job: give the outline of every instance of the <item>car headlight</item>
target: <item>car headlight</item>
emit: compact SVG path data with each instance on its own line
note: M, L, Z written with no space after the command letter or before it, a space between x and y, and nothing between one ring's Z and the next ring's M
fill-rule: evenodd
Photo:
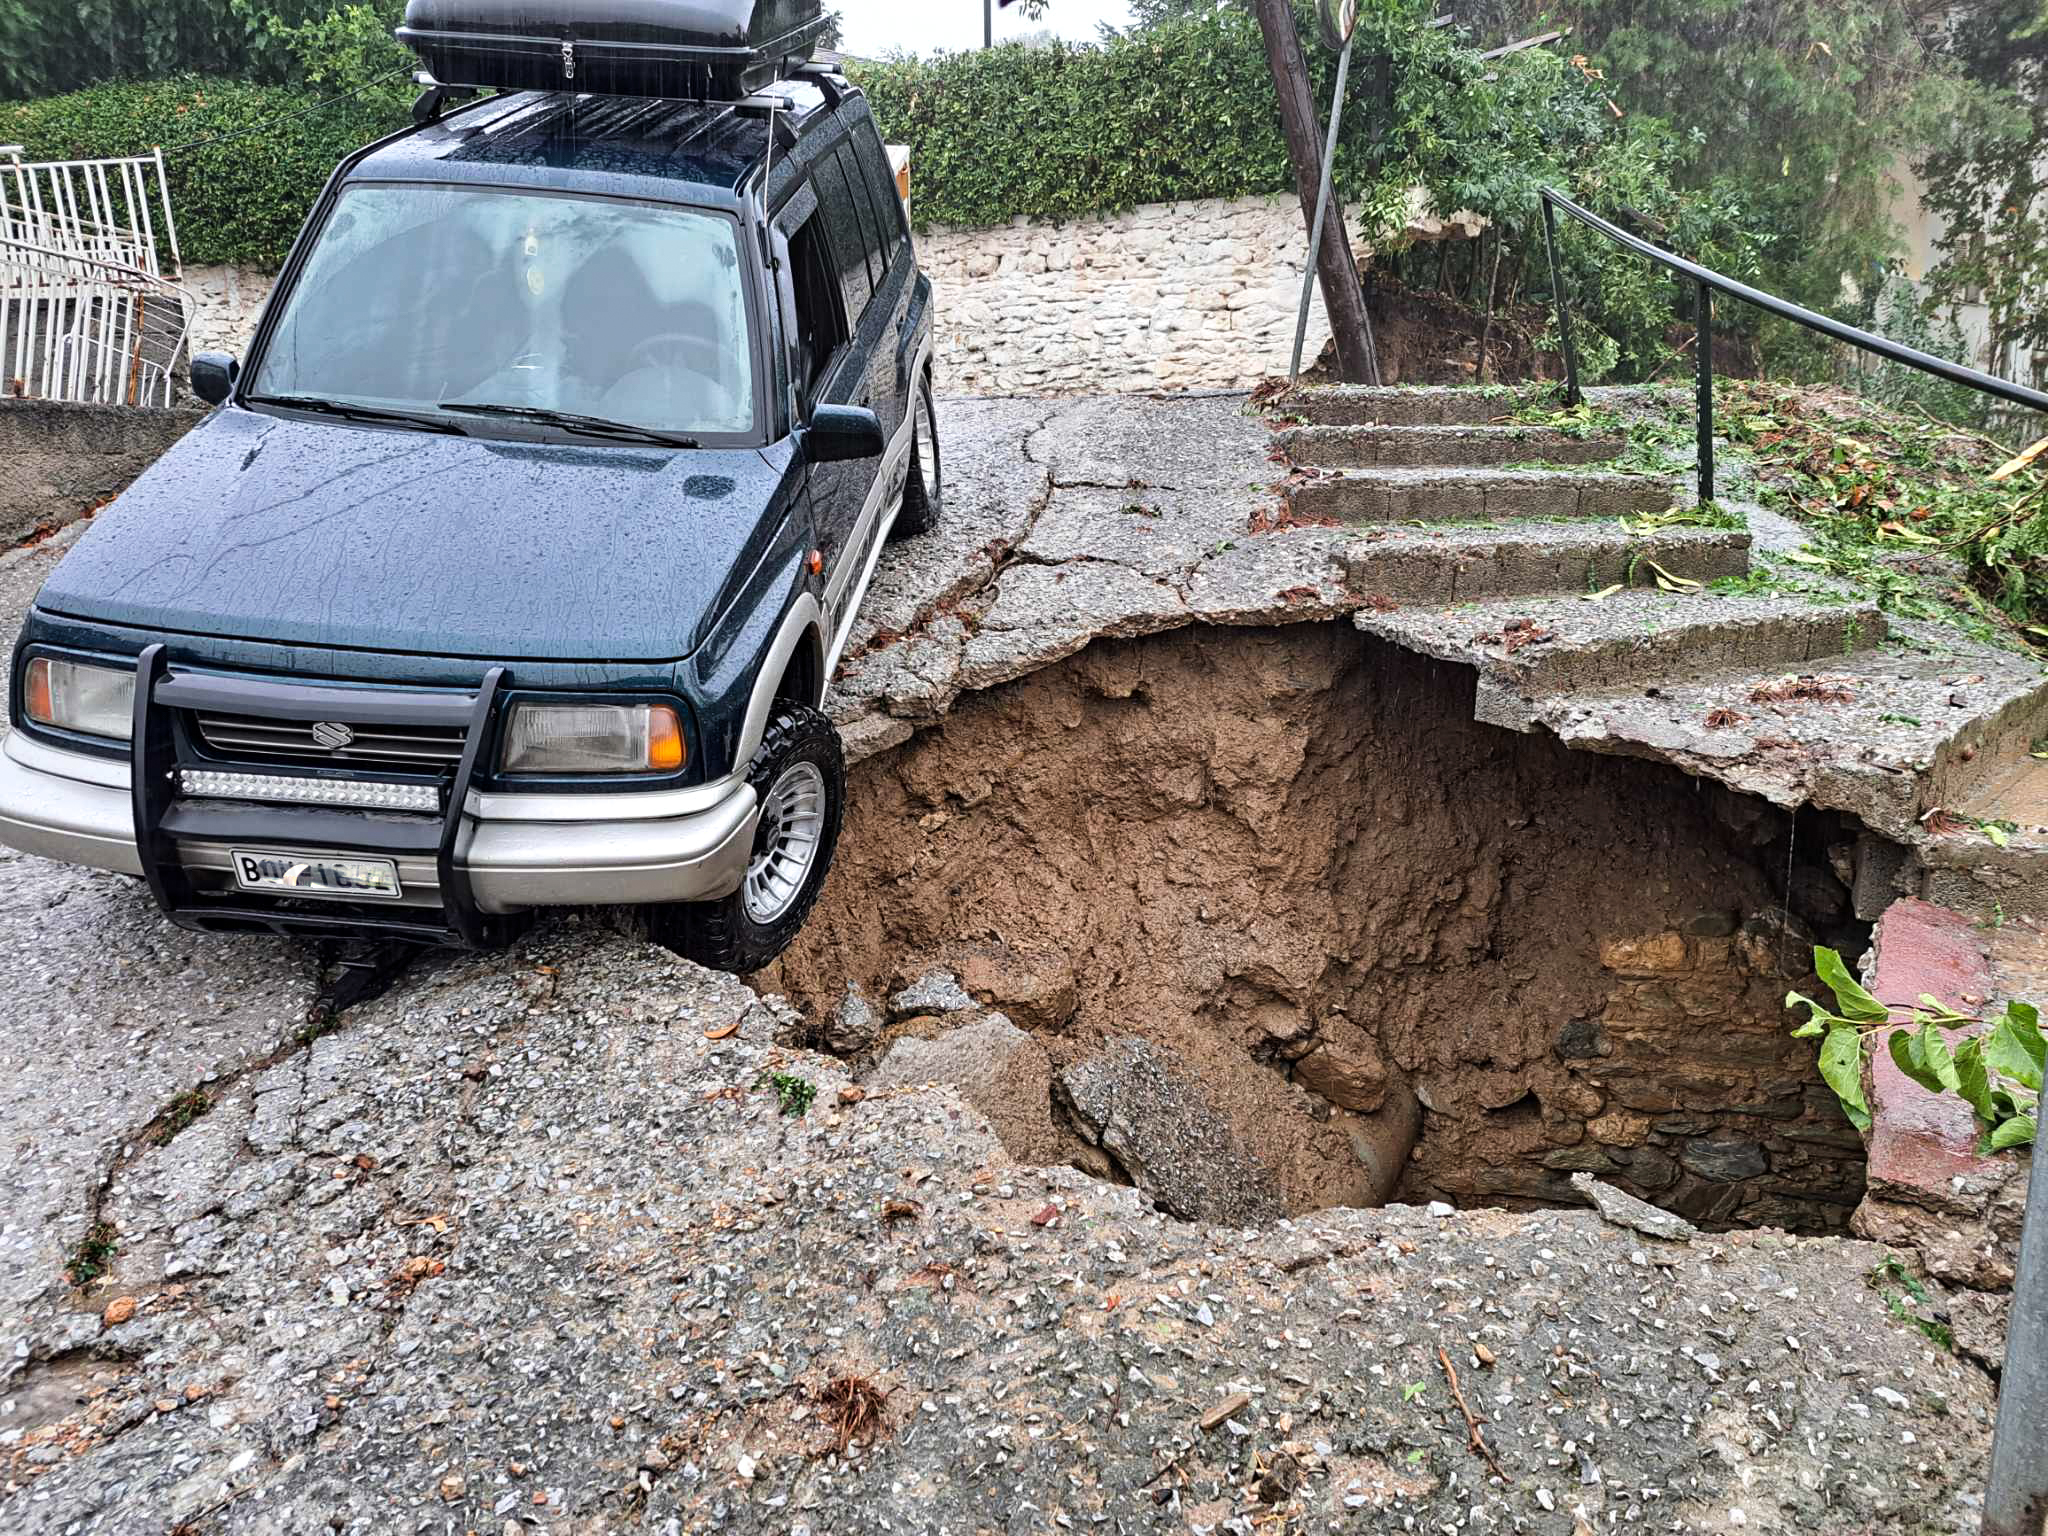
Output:
M569 774L673 772L683 767L687 754L677 712L666 705L517 704L507 723L500 772Z
M29 661L24 678L24 714L28 720L58 729L119 740L131 739L136 675L132 669L109 668L56 657L38 656Z

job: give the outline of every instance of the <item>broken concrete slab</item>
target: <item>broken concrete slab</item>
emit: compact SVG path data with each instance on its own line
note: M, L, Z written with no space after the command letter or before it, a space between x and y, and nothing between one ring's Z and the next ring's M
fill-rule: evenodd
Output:
M913 629L938 608L965 598L991 578L1002 555L1026 534L1051 488L1046 470L1027 456L1024 445L1055 409L1043 400L948 398L939 403L942 462L942 513L933 531L894 543L878 566L849 636L848 655L855 658L885 640Z
M1108 562L1084 562L1069 566L1010 565L1000 574L993 601L964 645L959 681L961 687L987 688L1032 672L1075 653L1095 639L1153 634L1190 621L1178 589L1128 567Z
M1207 1106L1198 1084L1169 1065L1149 1042L1134 1036L1107 1041L1103 1051L1063 1070L1058 1080L1080 1122L1138 1186L1170 1212L1191 1219L1245 1228L1276 1220L1284 1209L1273 1175L1238 1143L1225 1121Z
M1164 395L1145 400L1137 411L1128 397L1088 397L1060 403L1026 445L1033 462L1043 467L1055 486L1094 486L1112 490L1143 489L1249 493L1277 477L1268 457L1273 441L1268 423L1249 411L1243 393Z
M1510 599L1451 611L1416 609L1361 612L1354 621L1361 630L1437 658L1477 667L1485 687L1479 710L1488 722L1532 730L1540 721L1523 703L1540 695L1595 692L1648 681L1660 689L1667 680L1717 672L1821 665L1872 648L1887 634L1886 616L1873 605L1826 607L1721 595L1631 591L1590 602L1582 595Z
M952 1089L986 1118L1012 1161L1037 1168L1067 1160L1066 1139L1055 1129L1052 1118L1052 1064L1043 1046L1001 1013L975 1013L950 1017L943 1032L929 1037L907 1035L897 1038L862 1083L871 1089L905 1088L934 1083Z
M1598 1209L1603 1219L1649 1236L1675 1241L1688 1241L1700 1235L1698 1229L1683 1218L1636 1198L1597 1179L1589 1171L1578 1171L1571 1174L1570 1185Z
M1220 544L1244 537L1250 491L1242 485L1193 490L1057 488L1017 551L1019 559L1052 566L1082 561L1109 561L1159 580L1178 584Z

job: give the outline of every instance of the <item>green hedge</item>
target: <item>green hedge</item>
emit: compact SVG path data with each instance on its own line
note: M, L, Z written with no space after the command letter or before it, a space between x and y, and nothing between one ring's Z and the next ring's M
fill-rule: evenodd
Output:
M912 147L914 209L920 222L989 226L1019 215L1062 217L1128 208L1140 203L1277 192L1293 186L1274 95L1256 23L1236 11L1213 12L1092 47L1016 47L859 65L853 75L867 94L886 139ZM1365 114L1353 111L1351 126L1362 133Z
M0 143L21 143L32 160L118 156L164 149L183 259L189 263L236 263L273 268L279 265L332 167L348 151L404 123L404 111L390 95L328 103L302 89L189 79L152 83L108 85L34 102L0 104Z

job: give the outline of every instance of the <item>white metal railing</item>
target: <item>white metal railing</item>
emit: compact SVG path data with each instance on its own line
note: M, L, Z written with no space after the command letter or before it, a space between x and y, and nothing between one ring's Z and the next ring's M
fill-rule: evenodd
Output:
M24 162L18 150L0 149L0 395L74 402L166 406L172 403L194 311L192 299L180 286L181 264L161 154L101 160Z

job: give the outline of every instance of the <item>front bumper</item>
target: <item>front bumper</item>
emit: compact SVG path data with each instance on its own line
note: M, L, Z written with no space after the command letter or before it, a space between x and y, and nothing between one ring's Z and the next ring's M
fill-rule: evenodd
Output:
M507 914L544 906L630 905L715 899L740 887L751 851L758 810L754 791L741 780L716 799L679 797L676 791L586 795L467 796L453 854L481 912ZM140 876L145 871L137 846L130 763L62 749L15 731L0 746L0 843L55 860ZM175 845L179 863L196 885L230 883L228 844L183 839ZM443 905L436 859L424 855L396 859L408 909Z

